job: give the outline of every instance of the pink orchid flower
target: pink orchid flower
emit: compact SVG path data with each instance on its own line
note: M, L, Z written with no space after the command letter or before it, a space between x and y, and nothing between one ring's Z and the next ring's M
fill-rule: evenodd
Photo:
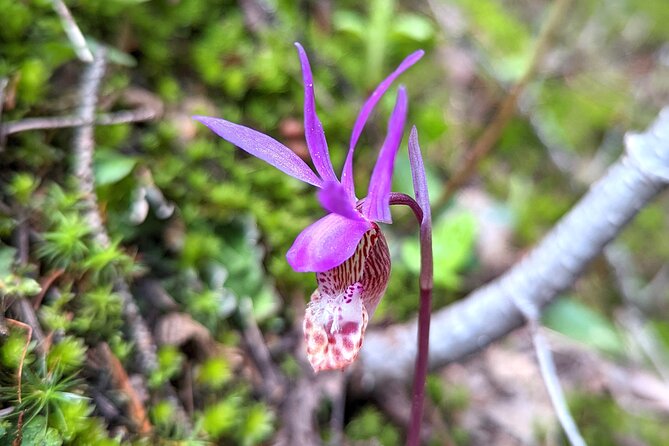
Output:
M200 116L194 117L222 138L295 178L318 188L318 198L323 208L329 213L306 228L299 234L286 256L288 262L296 272L316 272L318 285L307 308L303 325L307 347L307 357L315 371L344 368L355 360L361 347L365 329L387 286L390 270L390 257L387 244L377 222L391 223L389 200L394 161L402 139L407 112L407 96L404 87L399 86L396 102L389 120L388 131L371 176L366 200L360 202L356 199L353 181L352 164L355 147L366 123L375 106L397 77L420 59L425 54L422 50L412 53L385 79L380 83L364 104L356 119L340 181L334 173L323 128L316 112L312 73L306 53L300 44L296 43L302 68L305 97L304 104L305 137L311 158L317 174L289 148L272 138L255 130L219 118Z

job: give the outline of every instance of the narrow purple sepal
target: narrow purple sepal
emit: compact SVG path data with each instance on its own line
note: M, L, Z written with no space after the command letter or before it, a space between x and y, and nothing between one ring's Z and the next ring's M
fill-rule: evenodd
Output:
M352 220L337 214L330 213L304 229L298 236L286 255L287 261L296 272L323 272L331 269L341 264L353 255L359 242L367 230L372 227L372 223L365 220Z
M411 171L416 200L423 212L422 225L431 224L431 213L428 189L426 176L423 159L418 141L417 128L413 126L410 133L408 145L408 151Z
M405 87L399 86L396 104L389 120L387 135L380 152L369 183L368 193L362 208L362 214L371 220L388 223L392 221L390 212L389 197L395 158L402 139L407 110L407 97Z
M345 188L352 197L355 195L352 172L352 165L355 148L364 127L374 108L381 98L389 88L396 78L422 58L424 54L424 50L418 50L405 58L393 73L392 73L380 83L371 95L366 101L360 111L356 119L353 129L350 142L349 149L342 172L341 181Z
M301 45L296 42L295 45L297 47L302 69L304 88L304 115L305 137L310 154L314 165L321 178L325 181L337 181L330 158L326 139L322 125L316 113L313 78L308 58L306 53Z
M365 218L356 209L355 204L351 198L346 192L342 185L338 182L330 181L325 181L318 193L318 198L323 208L329 212L334 213L353 220L359 220Z
M292 177L318 187L322 185L322 180L316 176L309 166L292 151L287 147L269 136L247 127L232 123L223 119L203 116L193 116L193 118L204 124L220 137L233 144L250 154L266 162Z

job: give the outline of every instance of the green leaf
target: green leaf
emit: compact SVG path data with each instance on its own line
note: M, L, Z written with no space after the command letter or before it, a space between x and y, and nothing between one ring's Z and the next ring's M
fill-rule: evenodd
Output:
M336 31L347 33L357 38L362 39L365 34L365 23L362 17L357 13L350 11L336 11L333 15L333 24Z
M434 226L433 231L434 284L451 289L457 289L459 285L459 271L470 261L476 234L476 221L474 215L468 212L451 212L438 219ZM402 249L402 256L409 269L415 273L420 273L420 248L418 239L411 239L404 242Z
M425 42L431 40L435 34L434 28L431 22L426 17L414 14L402 14L397 19L393 27L393 34L419 42Z
M37 416L31 420L23 427L22 446L33 446L37 445L46 446L58 446L62 445L62 441L56 429L47 426L47 421L45 417L41 416Z
M11 274L16 253L16 249L12 247L8 246L0 246L0 277L5 277Z
M603 352L614 354L621 354L623 350L622 340L618 332L611 322L595 311L577 300L567 297L561 297L548 307L543 316L543 322L546 326L571 338Z
M39 59L33 58L25 61L22 66L20 71L21 75L18 87L18 95L19 99L27 104L33 104L42 98L49 75L49 71L44 62Z
M131 157L108 151L100 151L95 153L95 163L94 167L97 186L101 186L116 183L129 175L137 164L137 160Z
M93 52L97 51L97 47L103 46L105 47L109 61L118 65L126 67L134 67L138 64L134 57L127 53L112 47L106 45L102 45L96 40L92 38L88 37L86 40L88 46ZM145 0L133 0L132 3L140 3Z

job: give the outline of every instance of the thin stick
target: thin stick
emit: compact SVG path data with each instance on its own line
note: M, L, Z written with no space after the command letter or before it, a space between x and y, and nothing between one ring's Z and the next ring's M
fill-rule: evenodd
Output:
M540 368L541 374L553 406L559 421L572 446L587 446L570 412L561 386L558 378L552 354L549 349L545 338L540 331L540 327L537 321L530 321L529 325L532 335L532 339Z
M60 17L62 23L65 31L74 48L78 58L85 63L92 63L94 59L93 55L89 48L83 35L73 18L68 8L62 0L52 0L52 2L54 9Z
M27 298L20 296L10 305L10 311L14 318L30 326L31 338L35 338L37 342L37 348L42 354L46 350L42 344L45 338L40 323L30 302ZM18 210L18 225L15 232L15 246L17 247L16 260L19 265L23 266L27 265L29 260L30 242L28 221L22 208ZM6 211L7 215L11 215L11 209L4 209L3 212ZM0 207L5 207L4 203Z
M9 82L8 78L0 78L0 122L2 122L2 115L4 103L4 93L7 86Z
M56 269L47 275L41 282L40 286L41 290L33 300L32 305L36 311L40 306L44 297L53 283L57 279L64 274L65 270L63 269Z
M32 339L33 330L30 325L16 320L10 319L6 319L6 323L17 326L27 331L27 339L22 352L19 363L18 368L17 375L17 394L18 402L21 403L22 401L22 373L26 355L30 343Z
M438 201L437 207L446 203L460 186L469 179L477 168L479 163L492 149L499 139L505 127L515 114L517 101L526 87L535 75L541 61L549 46L556 31L563 20L571 0L556 0L553 4L550 14L536 41L530 62L524 74L513 86L503 99L490 123L471 148L467 152L463 165L453 176L448 183L445 191Z
M117 388L124 392L128 399L127 403L128 413L137 427L139 435L149 435L153 429L150 423L145 407L131 384L128 375L120 361L113 353L106 342L102 342L98 348L105 361L110 366L109 371L114 382Z
M329 442L329 446L337 446L343 444L344 434L345 413L347 393L347 383L350 377L350 369L341 370L341 377L337 391L331 393L331 400L332 404L331 415L329 424L331 435Z
M4 124L0 125L0 135L6 136L21 132L33 130L44 130L61 128L78 127L87 124L80 116L64 116L60 117L51 117L29 118L17 121L11 121ZM130 110L97 115L94 119L94 124L99 125L113 125L153 120L157 117L158 113L155 109L148 107L141 107L135 110Z
M284 396L285 387L282 376L272 358L261 331L257 324L253 314L252 301L249 299L245 299L241 302L240 309L244 322L242 331L242 335L249 352L261 375L263 380L262 386L263 392L268 400L275 403L280 402Z

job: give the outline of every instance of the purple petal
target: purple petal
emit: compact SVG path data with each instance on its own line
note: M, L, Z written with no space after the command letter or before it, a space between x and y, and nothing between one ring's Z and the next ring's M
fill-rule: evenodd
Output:
M390 223L391 219L389 199L394 162L402 137L407 111L407 98L405 89L402 85L398 91L396 103L388 124L388 133L381 149L369 183L368 194L362 208L362 214L371 220Z
M346 189L353 198L355 194L353 183L352 168L353 156L355 148L364 127L375 106L391 85L396 78L419 60L424 54L424 50L419 50L406 57L394 72L380 83L369 98L365 102L358 115L355 123L353 129L348 152L342 172L341 180Z
M355 204L339 182L331 181L326 181L318 192L318 198L323 208L328 211L350 219L356 220L365 219L356 209Z
M313 80L311 69L306 53L301 45L296 42L295 45L297 47L302 68L304 88L304 115L305 137L310 154L315 167L321 178L326 181L337 181L329 155L327 143L322 125L317 115L315 108L315 104Z
M364 220L352 220L336 214L331 213L318 220L306 228L299 234L286 256L288 262L293 269L298 272L323 272L338 266L353 255L359 242L366 231L373 227L371 222Z
M322 180L317 177L306 163L287 147L274 139L253 129L218 118L202 116L194 116L192 117L205 125L222 138L254 156L261 159L285 173L297 179L318 187L322 185Z
M422 224L431 224L431 214L428 190L426 177L423 160L418 140L417 129L413 126L410 133L408 146L408 150L415 197L417 202L423 211L423 217Z
M423 217L420 225L421 255L421 263L420 286L422 290L431 289L433 285L433 264L432 241L432 226L430 204L426 176L422 157L418 141L417 131L415 126L413 126L409 137L409 156L414 189L416 200L423 212Z

